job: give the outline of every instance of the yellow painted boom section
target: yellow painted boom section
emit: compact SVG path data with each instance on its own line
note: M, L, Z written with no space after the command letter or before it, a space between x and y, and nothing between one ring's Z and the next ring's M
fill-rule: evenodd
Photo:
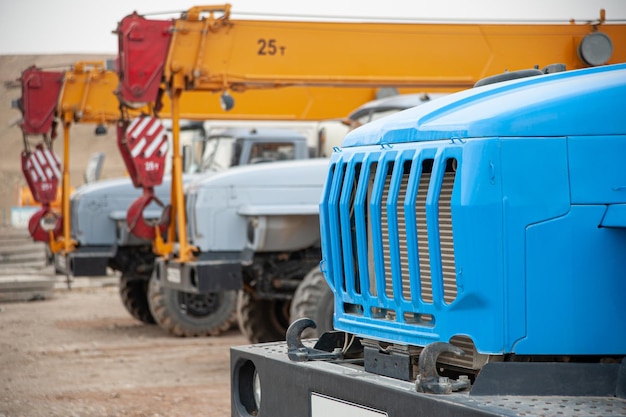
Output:
M180 119L196 120L325 120L347 115L353 109L366 102L376 98L377 89L370 87L338 90L334 87L290 87L279 90L275 89L249 91L245 93L236 92L232 93L238 105L228 112L221 108L218 93L202 90L191 90L180 97ZM115 94L118 84L118 76L114 71L106 70L104 62L76 62L71 70L66 71L57 111L58 118L71 123L113 124L121 118L118 99ZM159 114L160 118L171 119L171 101L166 93L163 97L163 107ZM149 114L150 108L146 106L139 109L128 109L128 118L136 117L142 113Z
M228 15L218 19L208 18L192 19L201 15L188 13L186 17L175 20L174 31L165 68L165 80L187 90L196 89L216 91L301 85L312 86L386 86L422 88L431 91L455 91L470 87L481 78L503 72L563 62L570 70L588 66L578 55L579 41L597 27L611 38L614 52L608 63L626 62L626 24L592 24L435 24L353 23L252 20L231 20Z
M119 103L115 93L119 79L115 72L106 70L103 62L76 62L71 70L66 71L56 114L65 122L108 124L113 123L120 119Z
M323 120L345 115L358 106L376 97L377 88L358 88L340 92L334 87L295 87L279 90L253 91L245 93L233 93L238 105L232 111L226 112L220 106L219 95L209 91L196 90L188 92L181 97L180 118L192 120L209 120L213 119L234 120ZM118 83L118 75L113 71L104 69L104 62L77 62L71 70L66 71L57 111L57 115L63 120L72 123L113 124L121 118L118 99L115 94ZM171 118L171 102L168 96L163 96L163 109L159 112L159 116L167 119ZM149 114L150 110L148 106L137 109L128 109L129 117L136 117L142 113Z
M63 220L63 233L59 238L55 238L53 234L50 234L49 246L53 253L68 253L74 250L76 243L71 237L70 196L71 192L69 171L70 157L70 128L73 123L112 124L121 119L119 102L115 93L118 83L118 76L114 71L106 70L104 61L79 61L74 64L71 69L65 72L63 83L57 106L57 117L62 120L64 136L63 143L63 170L60 207ZM130 115L136 116L148 111L148 107L135 110L129 110Z
M577 52L583 38L601 27L613 42L613 53L608 63L626 62L626 25L576 24L553 25L449 24L352 23L230 19L231 4L220 6L197 6L175 21L163 75L169 96L173 128L172 217L176 220L170 223L169 236L173 236L178 224L179 262L188 262L196 249L187 240L187 229L182 192L182 173L177 168L180 164L178 122L183 112L181 100L189 95L183 91L244 92L230 112L235 119L246 97L250 106L262 106L268 115L273 113L283 119L286 109L295 104L284 95L270 100L267 92L280 87L280 93L287 93L286 88L336 88L324 92L318 99L340 100L353 88L376 88L385 87L422 89L431 92L452 92L472 87L479 79L504 72L559 63L571 70L588 66ZM156 254L170 256L173 248L157 240L154 246ZM331 118L341 117L348 112L327 115ZM600 18L604 23L604 11Z
M230 92L236 104L229 112L221 108L219 94L210 91L200 90L189 90L180 96L180 118L191 120L288 120L311 121L327 120L346 116L354 109L367 102L377 98L378 88L345 88L339 89L335 87L287 87L278 89L257 89L244 92ZM159 113L160 118L171 118L171 101L168 95L163 94L163 108ZM399 89L401 93L420 92L424 90L406 89Z

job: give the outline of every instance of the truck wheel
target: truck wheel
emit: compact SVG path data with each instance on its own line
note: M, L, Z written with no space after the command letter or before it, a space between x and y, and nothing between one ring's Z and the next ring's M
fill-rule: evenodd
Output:
M119 291L122 302L127 311L131 314L131 316L144 323L149 324L155 324L155 320L152 314L148 303L147 292L148 282L144 279L133 278L126 275L121 276L119 286Z
M230 329L236 320L236 306L237 296L236 291L230 291L216 292L202 295L183 292L162 287L158 279L151 277L148 288L148 299L151 311L158 325L175 336L186 337L216 336Z
M291 305L290 314L290 321L292 322L300 318L307 317L315 321L317 325L316 329L308 328L303 331L302 338L316 338L326 332L333 330L334 296L332 291L328 285L319 267L316 267L308 273L298 287L294 294Z
M273 300L257 299L254 294L251 294L245 291L239 291L237 306L237 317L239 324L240 331L246 336L251 343L260 343L285 340L285 336L289 321L289 301L285 300Z

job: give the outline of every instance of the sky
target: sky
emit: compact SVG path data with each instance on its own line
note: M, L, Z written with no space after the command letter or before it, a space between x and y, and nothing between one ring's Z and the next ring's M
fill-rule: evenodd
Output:
M154 13L173 12L177 15L190 7L205 4L218 5L222 2L176 0L0 0L0 55L25 54L51 54L76 53L117 54L117 41L112 32L123 17L135 11L145 15ZM390 18L413 19L422 21L459 20L483 21L514 20L567 21L571 18L582 21L598 19L601 7L605 9L607 20L626 20L626 0L414 0L317 0L313 1L283 0L232 0L232 10L233 18L254 18L241 13L279 13L285 15L301 15L352 18ZM168 14L149 16L155 19L174 17Z

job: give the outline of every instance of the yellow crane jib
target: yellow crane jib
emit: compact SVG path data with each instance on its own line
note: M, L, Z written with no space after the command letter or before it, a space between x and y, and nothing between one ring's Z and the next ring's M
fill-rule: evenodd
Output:
M29 229L32 237L36 240L48 242L52 253L68 253L74 250L76 243L70 236L71 230L69 211L70 183L69 167L70 163L70 128L73 123L92 123L97 125L96 133L106 133L105 126L115 123L121 118L118 100L114 93L118 83L118 77L116 72L107 68L106 63L101 61L79 61L66 71L49 71L32 66L24 71L20 79L22 87L22 97L14 104L22 113L22 120L20 126L23 132L25 149L22 153L22 162L23 172L34 200L42 204L42 209L35 213L29 221ZM56 136L56 126L62 122L64 135L63 146L63 161L61 162L52 149L52 141ZM59 182L61 186L61 213L51 209L51 202L56 198ZM28 140L28 135L43 135L43 141L32 146ZM132 112L136 115L147 110L142 108Z
M472 87L478 80L501 72L560 63L571 69L626 61L626 32L624 24L607 24L601 14L601 21L589 23L564 22L560 24L405 23L339 22L233 19L230 4L214 6L200 6L192 8L178 18L169 20L149 20L135 13L124 18L118 25L116 32L119 38L119 86L117 92L122 104L131 107L144 103L157 103L163 95L170 99L172 126L172 158L171 219L167 246L158 235L155 250L160 255L170 256L173 250L172 239L178 235L179 261L185 262L193 257L194 249L187 241L179 141L182 97L189 92L209 92L221 95L222 115L236 110L234 94L264 90L279 90L293 88L342 88L346 91L359 88L402 88L427 89L433 92L451 92Z

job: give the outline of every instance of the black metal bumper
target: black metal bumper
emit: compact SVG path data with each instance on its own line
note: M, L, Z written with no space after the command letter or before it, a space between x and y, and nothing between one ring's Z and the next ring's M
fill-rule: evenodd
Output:
M230 290L237 290L242 288L242 266L239 254L228 253L221 256L201 257L197 260L183 263L173 260L157 259L155 269L157 276L164 287L184 292L200 294Z
M361 365L320 361L292 362L288 359L286 342L231 347L231 416L285 417L292 416L326 417L338 415L347 417L472 416L538 416L542 415L577 416L607 415L614 416L626 416L626 365L612 364L527 363L492 363L485 366L469 391L444 395L417 393L414 383L365 372ZM255 406L254 381L255 372L261 389L259 408Z
M54 255L54 264L57 271L71 276L84 277L90 277L106 275L109 260L115 255L114 248L108 247L89 247L85 248L80 248L67 254L62 254L58 253Z

